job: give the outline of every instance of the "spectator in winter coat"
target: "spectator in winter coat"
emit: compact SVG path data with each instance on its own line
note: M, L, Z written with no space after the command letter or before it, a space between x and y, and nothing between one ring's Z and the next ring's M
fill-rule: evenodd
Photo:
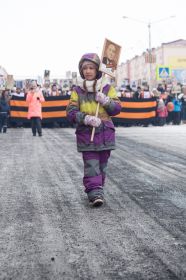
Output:
M26 100L28 103L28 119L31 119L31 124L33 136L36 136L36 132L38 132L39 136L42 136L42 128L41 124L42 114L41 105L45 100L41 91L38 89L37 84L34 80L27 95Z
M53 84L51 88L51 94L49 95L54 96L59 96L59 92L56 84Z
M136 91L134 93L133 98L138 99L140 98L141 92L141 88L142 87L138 86Z
M179 125L181 122L181 110L182 102L177 98L177 94L175 94L173 95L173 99L172 101L174 105L173 116L173 124L175 125Z
M153 93L150 91L148 87L144 87L144 90L143 88L140 94L140 98L145 99L147 99L153 97Z

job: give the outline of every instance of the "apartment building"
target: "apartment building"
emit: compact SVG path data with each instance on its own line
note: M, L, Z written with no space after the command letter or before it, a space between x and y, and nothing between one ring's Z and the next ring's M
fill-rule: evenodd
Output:
M156 87L158 83L162 82L169 83L176 81L183 84L186 84L186 40L182 39L166 43L162 43L160 47L155 48L151 49L150 56L149 51L143 52L140 56L136 56L131 59L126 61L125 63L121 63L118 67L117 72L117 86L120 87L127 82L131 85L140 86L144 84L152 85L150 87ZM170 69L169 75L162 77L158 75L158 71L161 67L165 67Z

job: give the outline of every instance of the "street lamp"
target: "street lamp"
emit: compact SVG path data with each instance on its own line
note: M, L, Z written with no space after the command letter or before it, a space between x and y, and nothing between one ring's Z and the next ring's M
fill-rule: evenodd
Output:
M151 58L151 50L152 52L151 45L151 25L155 23L159 23L159 22L167 20L173 18L175 18L175 15L171 15L171 16L157 20L153 21L144 21L139 19L133 18L126 16L121 17L124 19L127 19L135 21L146 24L148 28L149 42L149 58ZM149 62L150 71L149 80L149 87L151 91L152 72L152 67L151 63L152 63L150 59Z

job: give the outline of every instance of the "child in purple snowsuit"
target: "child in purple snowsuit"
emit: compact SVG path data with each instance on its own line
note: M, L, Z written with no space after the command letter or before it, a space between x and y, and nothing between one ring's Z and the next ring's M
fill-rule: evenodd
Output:
M67 118L73 123L77 124L76 130L77 148L78 152L82 152L82 154L84 165L84 172L83 183L89 200L93 206L99 206L103 204L103 188L105 181L107 163L110 156L111 150L115 149L115 129L111 117L120 113L121 109L120 101L114 88L107 83L103 84L102 91L100 93L102 72L99 71L100 60L97 54L93 53L89 53L82 56L82 57L79 63L79 71L82 79L72 92L69 104L67 107ZM93 126L95 129L94 139L91 143L91 135ZM98 102L100 103L98 117L95 116Z

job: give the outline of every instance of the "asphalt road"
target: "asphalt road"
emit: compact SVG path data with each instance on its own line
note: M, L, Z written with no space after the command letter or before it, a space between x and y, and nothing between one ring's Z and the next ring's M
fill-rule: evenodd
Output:
M108 175L105 188L105 204L99 208L90 207L82 186L83 167L81 156L76 150L74 128L43 129L43 137L33 137L29 128L8 129L7 134L0 134L0 279L9 280L35 280L74 279L101 280L120 279L124 280L149 279L165 280L174 279L186 279L186 124L181 126L117 128L116 136L117 140L117 150L113 151L108 166Z

